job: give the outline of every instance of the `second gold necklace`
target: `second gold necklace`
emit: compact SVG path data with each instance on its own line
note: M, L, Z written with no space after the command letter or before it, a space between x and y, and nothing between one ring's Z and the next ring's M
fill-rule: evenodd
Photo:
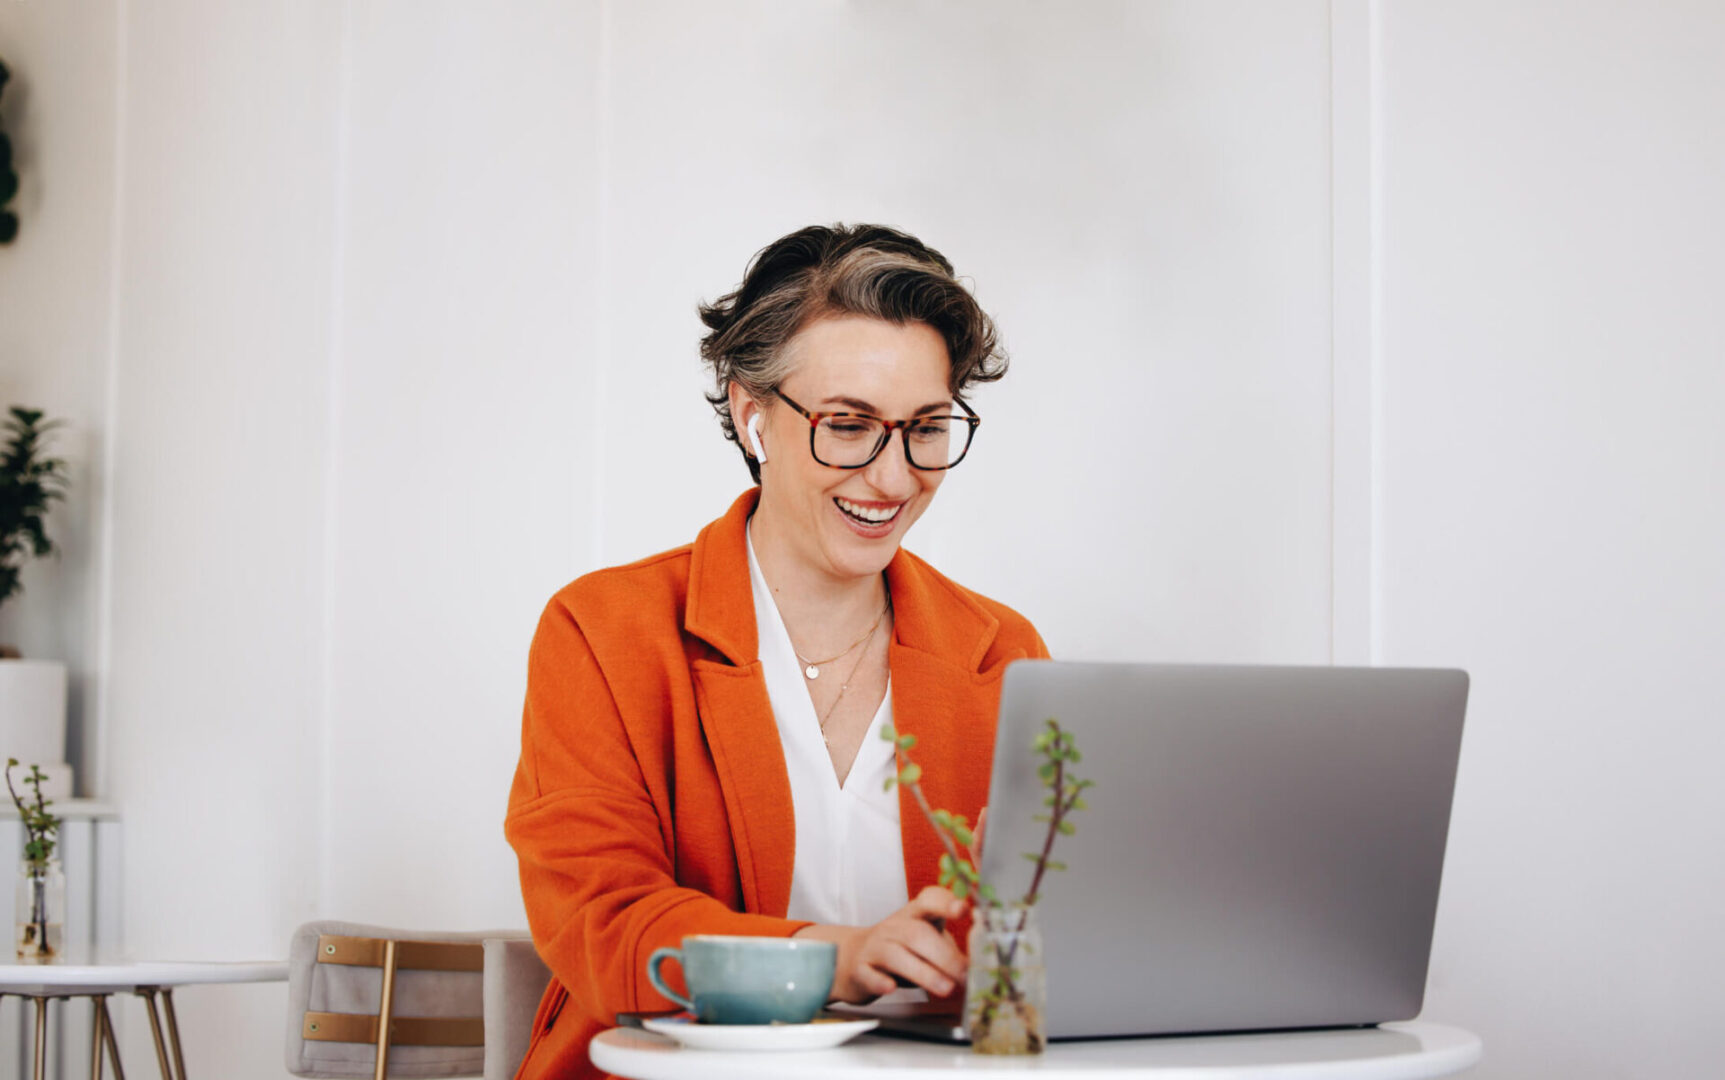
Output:
M884 618L890 606L890 596L888 604L884 605L876 619L864 633L838 654L822 660L812 660L803 656L793 645L793 652L804 666L803 673L808 680L819 679L821 667L843 657L872 636Z

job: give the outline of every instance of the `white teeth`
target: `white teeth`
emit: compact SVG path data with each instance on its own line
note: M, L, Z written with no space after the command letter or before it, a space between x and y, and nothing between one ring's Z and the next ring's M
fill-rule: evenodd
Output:
M840 497L834 499L842 510L854 517L867 522L878 524L893 520L902 508L902 504L884 508L871 508L862 506Z

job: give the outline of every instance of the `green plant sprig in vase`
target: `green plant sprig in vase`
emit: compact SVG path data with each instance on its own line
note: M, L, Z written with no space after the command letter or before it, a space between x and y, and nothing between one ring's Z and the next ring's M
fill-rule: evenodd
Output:
M1076 832L1070 815L1088 808L1083 795L1095 782L1075 777L1071 768L1083 760L1073 737L1052 717L1033 742L1033 750L1043 758L1037 774L1049 792L1043 802L1048 811L1033 818L1048 825L1041 850L1022 854L1036 866L1028 891L1016 904L1003 902L992 884L982 880L973 854L977 837L966 816L931 807L921 788L922 768L909 758L917 737L885 727L881 737L894 743L898 772L884 784L888 790L896 783L909 791L946 850L940 858L938 883L962 899L972 899L976 907L970 950L971 972L966 994L965 1021L975 1052L994 1054L1040 1054L1046 1041L1042 1014L1045 1002L1040 932L1032 923L1032 911L1040 898L1046 872L1066 870L1065 864L1052 858L1056 838Z
M57 954L59 945L54 918L55 899L64 900L51 894L56 886L63 893L63 879L56 882L58 870L54 857L61 820L46 809L52 803L42 795L41 785L47 778L34 763L22 784L29 789L33 798L22 797L13 783L12 770L20 766L16 758L9 758L5 770L6 786L27 832L16 916L18 923L17 953L20 958L50 960Z

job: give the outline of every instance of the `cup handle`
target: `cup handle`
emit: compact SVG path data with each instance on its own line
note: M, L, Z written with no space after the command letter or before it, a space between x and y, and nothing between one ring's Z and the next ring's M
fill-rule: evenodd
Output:
M691 1012L696 1011L693 1002L677 994L665 983L660 974L660 966L665 959L675 958L681 966L683 957L679 949L668 947L661 947L651 954L647 967L648 978L653 987L664 996Z

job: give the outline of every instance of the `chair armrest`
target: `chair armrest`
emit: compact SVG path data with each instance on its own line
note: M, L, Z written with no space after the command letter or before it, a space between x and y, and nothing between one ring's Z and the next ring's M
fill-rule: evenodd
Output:
M529 936L523 931L520 936L487 937L484 941L484 1015L485 1037L484 1080L512 1080L524 1058L531 1040L533 1020L552 974L538 955Z

